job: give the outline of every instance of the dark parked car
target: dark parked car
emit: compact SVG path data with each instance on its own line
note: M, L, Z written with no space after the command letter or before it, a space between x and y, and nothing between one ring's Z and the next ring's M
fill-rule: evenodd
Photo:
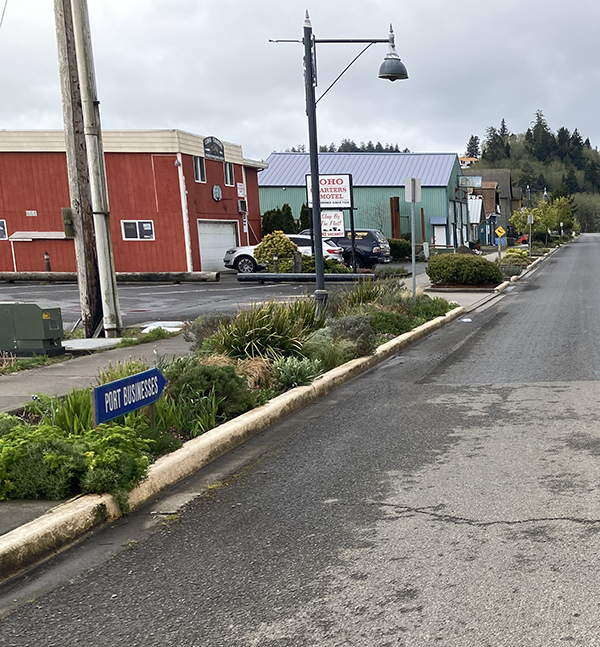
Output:
M378 263L387 263L391 262L390 246L388 241L381 231L374 229L355 229L355 242L356 264L358 268L371 268ZM352 247L351 234L350 230L346 230L346 235L343 237L337 237L333 239L344 250L343 255L345 263L350 266L352 263ZM301 234L306 235L310 235L310 230L303 230Z

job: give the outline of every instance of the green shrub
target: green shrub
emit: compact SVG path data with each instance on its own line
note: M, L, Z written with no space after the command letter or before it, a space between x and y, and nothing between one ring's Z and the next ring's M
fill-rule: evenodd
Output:
M376 333L385 334L392 334L396 336L411 331L414 325L414 318L410 316L396 312L384 310L377 310L368 316L370 324Z
M200 398L213 398L217 408L217 415L226 420L234 417L254 407L255 402L253 394L247 387L246 380L238 375L232 366L217 366L201 364L196 356L173 362L165 372L168 383L165 389L165 396L171 399L175 405L183 407L182 417L193 412L193 405L186 402L197 403ZM211 401L204 400L202 405L198 405L205 416L204 420L210 422L210 416L214 407ZM179 431L195 431L189 429Z
M411 313L413 316L427 321L446 314L450 309L448 302L444 299L440 297L431 298L427 295L418 295L414 304L411 308Z
M85 446L58 439L50 439L45 441L33 442L23 445L23 451L15 461L11 472L7 476L11 484L10 498L27 499L42 499L57 500L66 498L80 491L79 483L86 471Z
M261 243L254 249L254 256L257 261L266 265L272 262L274 255L280 259L291 258L297 250L297 245L290 240L282 231L274 231L264 237Z
M355 355L355 345L350 341L342 339L334 340L330 328L323 328L308 337L303 346L302 352L308 358L314 360L319 361L324 371L328 371L352 359Z
M128 490L134 487L145 477L149 465L150 441L139 436L136 430L130 427L112 424L102 425L85 436L87 447L86 456L87 470L81 481L81 488L83 493L99 493L108 492L112 493L122 490Z
M143 439L149 442L150 449L150 453L152 461L165 454L170 453L180 448L183 444L182 437L169 430L169 428L163 429L159 427L157 422L157 428L149 428L142 430L138 430L138 435ZM165 398L161 398L158 402L164 402ZM155 417L158 419L158 415Z
M148 466L151 441L138 437L136 430L111 424L87 431L80 435L72 435L53 425L43 424L36 427L20 425L4 436L0 445L0 499L19 498L34 498L61 499L84 492L92 492L117 494L136 485L145 476Z
M412 252L411 244L410 240L402 238L400 239L389 239L391 257L395 260L398 260L411 258Z
M6 413L0 413L0 438L9 433L16 427L22 423L16 416L10 415Z
M497 265L479 256L447 254L433 256L429 261L426 271L433 285L471 285L475 286L486 285L498 285L502 280L502 275Z
M355 351L354 353L355 357L363 356L371 354L374 350L376 346L376 333L371 326L367 315L348 315L333 320L330 324L329 328L331 332L333 340L343 339L353 343Z
M334 259L328 258L324 258L324 272L327 273L334 274L351 273L352 269ZM313 256L302 255L302 262L301 273L315 273L315 260ZM279 273L288 273L293 271L293 259L289 258L279 260ZM272 267L272 264L269 265L266 261L268 267Z
M222 324L229 323L235 316L229 313L221 313L211 312L202 315L192 322L187 324L184 329L184 340L192 343L191 350L193 352L200 351L205 340L216 332Z
M515 266L522 267L529 265L530 261L527 251L520 249L516 248L508 249L501 261L501 265Z
M382 264L377 264L374 268L373 272L377 279L402 278L410 277L411 273L403 267L399 267L390 265Z
M322 371L322 365L320 361L307 358L300 359L295 357L284 357L274 362L272 369L276 388L280 392L303 385L309 385Z

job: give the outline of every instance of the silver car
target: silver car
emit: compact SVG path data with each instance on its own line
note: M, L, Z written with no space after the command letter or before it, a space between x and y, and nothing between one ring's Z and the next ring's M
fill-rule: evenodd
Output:
M257 245L252 246L244 246L231 248L226 251L224 259L225 268L234 269L238 272L243 273L256 272L264 268L254 257L254 251ZM323 257L343 262L343 249L330 239L323 239ZM310 236L295 234L286 234L287 237L298 246L298 250L303 255L308 256L312 255L311 240Z

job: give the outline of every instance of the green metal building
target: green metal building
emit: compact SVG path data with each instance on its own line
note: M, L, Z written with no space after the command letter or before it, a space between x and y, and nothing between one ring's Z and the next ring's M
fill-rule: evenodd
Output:
M410 232L410 203L405 202L404 183L406 178L416 177L421 180L421 203L416 205L416 241L433 243L438 247L455 247L469 240L469 219L465 189L459 187L459 178L462 174L457 155L448 153L319 153L319 169L321 175L351 174L353 183L355 228L379 229L389 238L399 232L404 235ZM272 153L268 159L268 168L259 173L259 189L261 213L281 206L286 203L290 205L295 218L299 218L302 205L307 203L306 176L311 172L308 153ZM399 199L399 218L391 201L393 197ZM345 211L345 226L349 228L349 212Z

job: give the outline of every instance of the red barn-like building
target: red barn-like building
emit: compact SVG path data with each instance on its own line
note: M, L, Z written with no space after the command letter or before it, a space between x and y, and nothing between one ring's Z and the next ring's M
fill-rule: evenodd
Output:
M244 159L241 146L176 130L103 131L114 256L116 272L218 271L222 269L224 252L231 246L259 243L261 227L257 174L267 163ZM0 131L0 271L43 271L45 267L44 254L49 253L52 271L76 271L74 243L64 235L61 208L70 206L64 134L58 131Z

